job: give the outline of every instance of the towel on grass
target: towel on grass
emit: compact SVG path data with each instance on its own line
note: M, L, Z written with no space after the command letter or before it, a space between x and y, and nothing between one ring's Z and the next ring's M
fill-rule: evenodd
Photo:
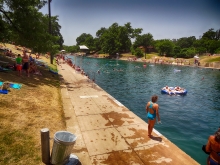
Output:
M22 86L23 85L19 84L10 83L10 88L19 89L22 87ZM0 86L4 85L3 84L3 82L0 82Z
M8 94L8 90L0 90L0 93L3 94Z
M22 85L20 84L16 84L10 83L10 88L19 89L20 89Z

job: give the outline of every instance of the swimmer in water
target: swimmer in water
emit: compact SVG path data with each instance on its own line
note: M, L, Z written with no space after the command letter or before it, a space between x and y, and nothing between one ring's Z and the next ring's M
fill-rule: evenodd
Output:
M139 66L135 66L135 68L141 68Z

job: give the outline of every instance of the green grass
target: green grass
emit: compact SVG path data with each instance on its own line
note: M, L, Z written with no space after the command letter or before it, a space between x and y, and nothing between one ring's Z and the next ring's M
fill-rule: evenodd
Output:
M206 58L205 62L220 62L220 57L213 57L215 58L211 57L213 58L207 59Z
M158 57L158 53L149 53L151 54L146 54L146 59L153 59L155 56ZM143 58L144 58L144 57L143 56Z
M34 138L25 133L27 132L24 130L15 130L12 128L8 127L3 129L5 130L1 132L0 137L0 156L1 154L0 160L0 164L2 165L11 164L28 164L31 162L40 163L41 159L41 157L40 155L36 155L35 153L39 152L37 148L32 146L36 145L35 144Z
M126 53L128 54L124 53L126 54L121 54L122 57L130 57L134 56L135 57L134 55L130 54Z
M49 128L52 136L57 131L66 129L64 118L60 89L60 78L63 76L55 75L48 71L47 67L36 67L41 71L42 75L38 75L30 74L29 78L23 73L21 77L17 75L17 71L4 72L0 72L0 81L7 81L22 84L22 88L18 90L16 89L10 89L9 93L5 95L0 94L0 161L0 165L43 165L41 158L41 152L40 129L45 128ZM13 65L14 61L0 54L0 61L10 62L8 63ZM56 63L50 65L48 59L44 59L51 68L56 69ZM5 63L0 63L1 66Z

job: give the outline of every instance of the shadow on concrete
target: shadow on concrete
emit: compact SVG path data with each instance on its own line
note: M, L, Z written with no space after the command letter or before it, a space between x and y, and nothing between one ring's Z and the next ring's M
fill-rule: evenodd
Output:
M151 139L157 141L162 142L162 138L160 137L151 136Z

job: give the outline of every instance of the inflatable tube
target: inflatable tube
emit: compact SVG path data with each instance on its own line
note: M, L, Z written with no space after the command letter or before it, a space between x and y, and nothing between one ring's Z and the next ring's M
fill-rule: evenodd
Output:
M164 94L178 95L186 95L187 94L187 90L185 88L184 90L180 92L181 91L175 91L174 87L168 87L173 91L169 92L166 90L162 88L161 93Z
M3 94L8 94L8 90L0 90L0 93Z
M56 71L49 69L50 72L54 74L58 74L58 71Z

